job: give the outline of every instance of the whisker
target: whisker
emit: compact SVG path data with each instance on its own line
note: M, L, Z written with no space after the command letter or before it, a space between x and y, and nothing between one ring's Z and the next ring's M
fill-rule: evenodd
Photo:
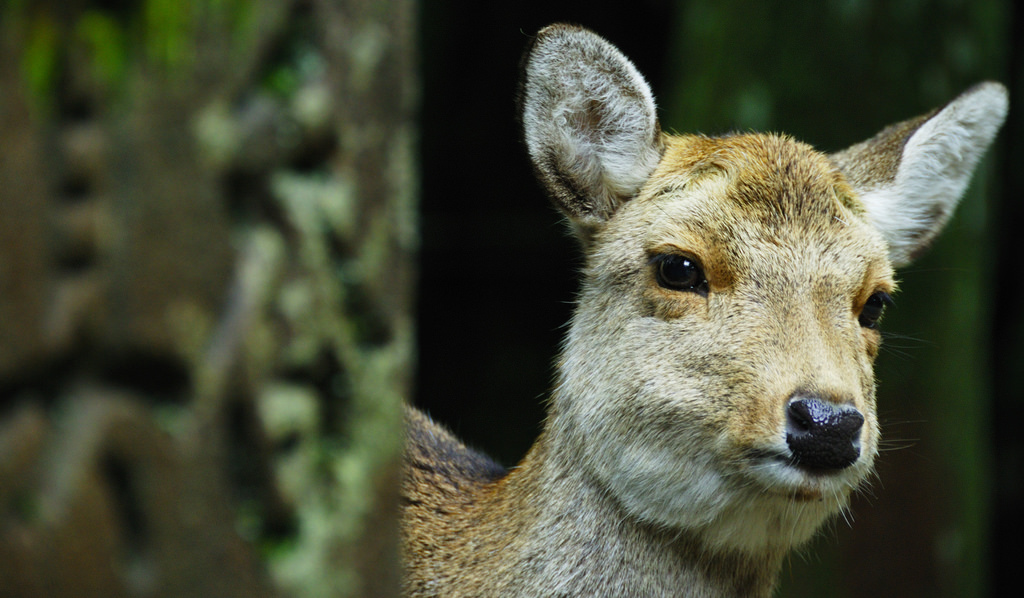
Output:
M908 449L914 447L920 439L887 439L879 442L878 448L879 452L888 452Z

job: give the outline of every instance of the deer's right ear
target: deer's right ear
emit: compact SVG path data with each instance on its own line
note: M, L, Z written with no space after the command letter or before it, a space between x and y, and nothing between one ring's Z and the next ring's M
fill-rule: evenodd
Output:
M890 126L869 140L853 146L832 156L860 197L870 222L883 234L889 246L889 257L896 267L908 264L926 248L948 220L964 192L979 161L992 142L1004 120L1008 109L1008 96L1006 88L996 82L986 82L969 89L944 107L929 114Z
M521 83L520 108L527 148L537 174L556 203L582 232L596 227L611 217L619 206L636 194L657 166L664 148L652 93L648 85L632 63L613 45L589 30L565 25L552 25L540 31L525 56Z

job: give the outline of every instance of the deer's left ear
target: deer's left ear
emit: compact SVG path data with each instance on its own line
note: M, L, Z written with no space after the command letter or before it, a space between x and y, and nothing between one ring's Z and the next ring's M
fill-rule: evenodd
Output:
M659 163L664 148L651 90L633 64L613 45L589 30L567 25L553 25L540 31L525 56L520 95L520 107L526 144L536 172L554 201L576 226L581 236L607 221L623 203L635 195Z
M889 256L895 266L906 265L926 248L948 220L966 189L976 166L1004 121L1008 106L1008 92L1000 83L984 82L968 90L944 107L929 114L890 126L869 140L853 146L832 156L860 197L870 221L883 235L889 246Z

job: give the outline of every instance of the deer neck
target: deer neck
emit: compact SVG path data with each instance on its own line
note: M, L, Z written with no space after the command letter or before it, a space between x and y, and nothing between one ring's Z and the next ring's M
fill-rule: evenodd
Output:
M528 595L615 595L770 596L784 555L783 551L749 554L715 551L703 545L694 532L660 528L640 520L625 512L610 493L572 461L577 448L570 436L560 433L556 414L524 460L503 482L500 491L492 495L495 512L518 515L495 523L504 527L504 546L514 545L515 557L500 556L503 562L494 565L508 571L506 590Z

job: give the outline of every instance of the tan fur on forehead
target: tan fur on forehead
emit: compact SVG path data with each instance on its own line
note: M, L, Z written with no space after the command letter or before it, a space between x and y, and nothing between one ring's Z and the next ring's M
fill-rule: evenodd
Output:
M652 186L645 195L657 195L671 189L695 183L708 176L724 175L730 180L732 191L729 196L735 203L761 217L791 221L817 215L830 219L864 215L864 208L842 174L828 157L808 145L786 136L767 134L746 134L715 138L700 136L667 136L665 155L651 179Z

